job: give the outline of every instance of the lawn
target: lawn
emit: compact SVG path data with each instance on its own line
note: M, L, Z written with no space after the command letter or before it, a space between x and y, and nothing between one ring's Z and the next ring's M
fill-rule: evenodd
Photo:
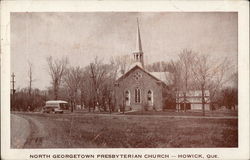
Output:
M47 133L47 136L43 138L43 146L37 146L37 148L118 148L155 148L153 147L162 148L166 148L170 147L175 148L183 147L187 148L192 147L238 147L238 119L213 119L172 117L152 116L138 116L120 115L116 116L86 115L82 115L73 116L69 114L57 115L40 114L36 115L20 115L24 117L29 116L35 118L44 125Z
M181 111L177 112L176 110L168 110L166 111L147 111L141 112L143 111L130 112L124 113L127 115L158 115L175 116L202 116L202 111L200 110L196 111L192 111L188 110L187 112ZM205 111L206 118L207 117L223 117L228 116L232 117L232 116L236 117L238 116L238 112L237 111L229 110L217 111L219 110L215 110L213 111Z

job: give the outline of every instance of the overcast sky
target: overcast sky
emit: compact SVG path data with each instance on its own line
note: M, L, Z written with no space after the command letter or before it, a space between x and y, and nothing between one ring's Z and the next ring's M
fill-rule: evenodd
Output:
M139 18L143 51L145 56L145 64L157 61L176 59L181 50L186 48L202 54L208 54L215 58L229 57L236 65L238 52L237 45L238 36L237 33L237 13L218 12L202 13L154 12L146 13L142 12L138 13L134 12L96 12L88 13L11 13L11 72L14 72L16 76L16 87L28 87L28 61L32 62L34 67L34 86L40 89L44 89L50 85L50 80L46 58L51 55L55 58L63 56L68 56L71 65L87 66L95 56L108 60L111 56L131 54L135 48L136 42L136 18Z

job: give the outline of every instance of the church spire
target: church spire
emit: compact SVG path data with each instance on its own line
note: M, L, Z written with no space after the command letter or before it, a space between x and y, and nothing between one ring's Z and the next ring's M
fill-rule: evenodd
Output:
M140 31L138 17L137 20L137 37L136 46L136 50L134 51L138 52L142 52L142 47L141 42Z
M144 67L143 53L142 48L141 40L140 31L138 17L137 20L137 34L136 47L134 53L133 51L134 59L135 63L139 64L141 67Z

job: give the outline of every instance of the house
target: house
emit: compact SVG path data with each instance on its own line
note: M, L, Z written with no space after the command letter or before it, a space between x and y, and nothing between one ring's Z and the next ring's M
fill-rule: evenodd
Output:
M164 99L163 94L168 88L169 80L168 76L171 75L167 72L149 72L144 69L144 54L142 48L140 32L138 21L137 22L137 34L136 49L133 53L133 59L134 63L127 72L118 77L115 84L115 101L117 110L126 110L124 111L133 110L162 110L164 106Z
M185 106L186 106L186 110L202 110L202 94L201 90L189 90L185 92L183 91L178 91L178 93L176 93L176 109L179 110L185 110ZM210 110L210 94L209 90L205 90L204 93L204 98L205 102L204 109L206 110Z

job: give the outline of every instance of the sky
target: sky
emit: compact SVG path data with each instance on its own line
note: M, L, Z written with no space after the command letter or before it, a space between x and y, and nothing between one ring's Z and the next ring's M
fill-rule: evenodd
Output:
M140 26L142 46L146 65L158 61L165 61L176 60L180 52L184 49L190 49L200 54L207 54L216 59L221 59L227 56L233 63L237 64L238 46L238 16L236 12L74 12L70 13L58 12L15 12L11 14L11 72L14 72L16 76L16 88L28 87L28 63L31 62L33 66L34 88L45 89L50 86L50 78L48 72L48 66L45 58L51 55L54 59L67 56L71 66L79 66L83 67L87 65L97 56L107 62L113 56L132 54L136 46L136 33L137 25L136 18L138 18Z

